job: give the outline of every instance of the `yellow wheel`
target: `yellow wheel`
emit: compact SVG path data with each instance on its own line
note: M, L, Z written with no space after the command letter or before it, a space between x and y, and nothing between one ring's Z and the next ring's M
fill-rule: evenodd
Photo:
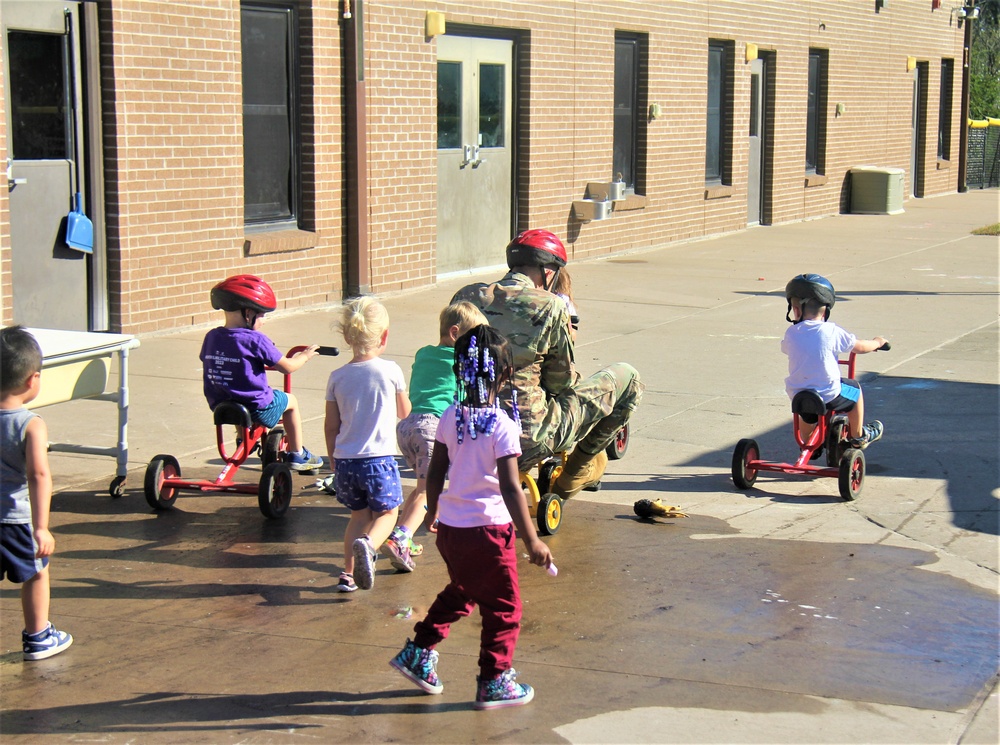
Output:
M547 493L541 497L537 512L537 520L539 531L542 535L553 535L558 531L561 524L562 516L562 507L563 503L561 498L555 494Z

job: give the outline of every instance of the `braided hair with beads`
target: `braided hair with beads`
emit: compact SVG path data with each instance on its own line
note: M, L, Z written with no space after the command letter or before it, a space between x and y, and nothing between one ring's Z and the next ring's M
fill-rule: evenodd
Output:
M480 434L491 435L495 427L500 408L497 396L503 383L510 385L513 404L513 420L520 427L515 390L512 385L513 359L508 340L495 329L487 325L480 325L471 329L456 340L454 370L457 381L455 400L455 411L458 442L462 442L467 431L473 440Z

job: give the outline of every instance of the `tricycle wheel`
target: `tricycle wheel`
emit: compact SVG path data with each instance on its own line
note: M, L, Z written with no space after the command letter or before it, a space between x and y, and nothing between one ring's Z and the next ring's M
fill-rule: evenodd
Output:
M537 481L537 488L540 493L544 493L548 492L558 475L557 469L561 469L560 461L556 459L551 459L543 462L539 466L539 475Z
M830 424L827 435L826 450L827 466L835 468L838 467L845 452L848 447L848 432L847 423L844 419L836 418Z
M271 464L279 461L285 434L284 430L280 426L272 429L267 433L261 446L261 457L263 466L267 466Z
M164 487L164 479L169 478L176 478L182 476L178 461L171 455L160 454L155 456L150 462L145 473L144 490L146 500L150 507L159 511L167 510L173 508L179 491L174 487Z
M862 491L866 468L864 453L859 449L852 448L845 451L839 466L839 486L840 494L845 501L855 501Z
M562 517L562 500L558 495L551 493L546 493L541 497L537 511L537 521L540 533L544 535L554 535L560 528Z
M291 470L286 463L272 463L265 467L259 485L258 496L259 506L263 515L269 519L277 519L283 517L289 508L292 495L293 484Z
M109 493L112 498L121 498L124 494L124 486L126 478L125 476L117 476L110 482L109 489Z
M624 457L628 449L629 443L629 425L626 423L617 433L614 440L607 446L606 451L609 460L618 460Z
M745 490L751 488L755 482L758 474L758 469L749 465L751 461L760 459L759 447L755 439L745 438L739 441L734 451L732 462L732 476L734 483L738 489Z

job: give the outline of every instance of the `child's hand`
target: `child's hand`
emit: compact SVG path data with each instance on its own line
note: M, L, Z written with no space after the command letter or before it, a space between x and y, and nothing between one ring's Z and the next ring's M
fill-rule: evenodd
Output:
M54 538L48 529L36 529L34 532L34 537L37 547L36 558L42 558L50 556L53 554L55 546Z
M311 345L305 349L298 352L292 357L304 356L307 360L312 358L317 354L319 349L319 345Z
M553 559L549 547L536 536L534 538L525 541L525 545L528 551L528 558L530 563L537 566L549 567L552 563Z

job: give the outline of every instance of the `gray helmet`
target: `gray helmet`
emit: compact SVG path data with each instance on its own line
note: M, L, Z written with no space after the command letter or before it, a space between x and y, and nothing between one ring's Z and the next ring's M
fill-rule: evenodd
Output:
M831 310L835 303L835 291L833 286L824 276L810 273L798 275L788 282L785 289L785 294L788 304L786 314L786 320L791 323L795 323L790 316L792 304L792 298L798 298L804 300L811 299L826 307L824 320L828 320Z

